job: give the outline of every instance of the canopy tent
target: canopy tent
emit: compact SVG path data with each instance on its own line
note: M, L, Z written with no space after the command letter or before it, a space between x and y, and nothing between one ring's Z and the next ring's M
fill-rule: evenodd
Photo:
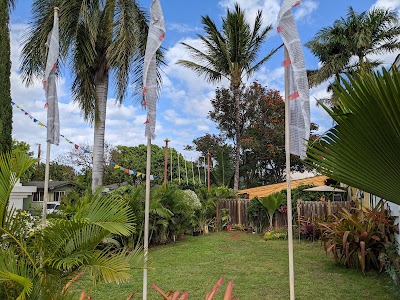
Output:
M313 192L334 192L343 193L347 191L341 189L329 186L323 185L319 186L318 186L310 188L304 189L304 191Z

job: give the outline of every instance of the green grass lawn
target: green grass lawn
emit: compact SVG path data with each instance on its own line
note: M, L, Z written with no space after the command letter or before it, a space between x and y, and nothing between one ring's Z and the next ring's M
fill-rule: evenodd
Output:
M287 241L265 241L258 235L234 232L213 234L196 237L187 237L182 241L169 245L150 248L151 266L149 273L149 283L154 282L165 291L172 290L189 291L189 299L204 299L206 293L221 276L227 280L223 285L224 290L228 281L233 279L235 283L234 291L235 296L242 300L265 299L289 299L288 258ZM371 300L398 299L391 287L391 282L385 275L372 272L366 274L336 266L332 258L326 255L323 248L319 242L312 243L295 241L294 246L295 276L295 285L296 299L336 299L345 300L366 299ZM133 270L136 279L131 283L118 286L109 284L100 285L91 295L96 299L126 299L132 291L139 291L133 299L141 299L142 283L142 270ZM150 287L148 300L162 299ZM216 299L223 299L223 291L220 290Z

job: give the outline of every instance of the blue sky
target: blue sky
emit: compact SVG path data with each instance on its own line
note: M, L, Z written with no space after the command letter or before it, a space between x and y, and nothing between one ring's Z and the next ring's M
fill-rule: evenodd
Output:
M171 139L170 146L181 152L184 145L191 143L194 138L210 133L216 132L215 124L205 117L211 108L210 99L214 96L215 86L229 86L226 81L214 86L209 84L192 72L174 64L179 59L189 58L180 42L184 41L197 47L201 47L196 34L202 33L201 16L208 15L220 25L221 17L225 15L227 7L232 7L236 1L245 10L248 18L253 19L258 9L263 9L263 18L265 25L273 24L274 28L266 42L261 55L267 53L282 42L276 31L276 20L281 0L223 0L219 1L205 0L161 0L167 29L166 37L162 45L167 49L166 58L168 66L164 68L162 93L158 103L157 114L156 138L153 142L161 146L166 144L162 141L166 138ZM11 15L12 72L11 76L12 100L45 124L46 120L45 102L41 79L28 88L24 86L18 74L20 52L22 39L30 18L31 0L21 0L16 2L16 8ZM301 6L297 7L293 11L296 19L301 40L303 44L308 41L323 27L332 25L334 21L345 15L350 5L358 12L367 10L376 5L399 10L400 0L342 0L330 1L304 0ZM111 87L108 101L106 127L106 141L112 145L120 145L133 146L145 143L144 130L145 112L129 96L121 106L115 104L113 89ZM78 106L72 103L70 91L71 83L67 70L63 70L58 86L60 111L61 133L78 145L93 143L93 128L82 120ZM28 142L36 154L37 144L42 144L42 150L46 142L46 129L34 123L19 110L14 108L13 125L13 138ZM283 68L281 64L284 51L280 51L267 62L249 81L257 80L263 85L283 91ZM311 121L320 125L320 132L326 131L333 123L322 109L315 106L315 99L326 96L326 84L310 90L311 110ZM318 67L318 60L304 47L306 66L309 70ZM52 147L52 157L55 158L72 147L62 138L59 147ZM392 63L398 52L379 57L388 65ZM139 0L140 5L148 11L151 4L151 0ZM184 152L188 160L197 157L196 152Z

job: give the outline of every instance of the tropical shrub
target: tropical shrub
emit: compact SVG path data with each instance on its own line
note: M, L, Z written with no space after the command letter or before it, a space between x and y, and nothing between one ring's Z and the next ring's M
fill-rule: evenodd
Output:
M273 228L273 217L275 213L276 210L284 203L285 199L284 195L282 193L278 192L279 193L274 193L265 197L262 197L258 199L258 200L264 208L266 211L269 217L270 230L274 229Z
M286 240L288 236L287 229L288 228L284 228L281 230L266 231L264 235L264 240L268 241L269 240Z
M267 216L265 211L263 207L256 197L254 198L249 201L247 208L247 212L250 223L256 233L261 233L263 230L266 224L267 220Z
M132 212L129 208L120 198L113 196L102 197L99 193L94 197L91 202L81 206L71 218L50 219L45 226L37 226L25 212L7 209L7 204L10 193L21 174L35 162L25 154L15 153L11 154L0 154L0 258L0 299L70 299L69 288L74 281L85 273L93 280L94 286L102 281L119 283L128 281L131 277L130 268L141 266L141 259L138 255L139 251L128 251L124 249L113 250L107 245L100 250L98 246L106 241L111 245L118 244L110 235L131 235L135 230L134 217Z
M322 240L324 243L326 252L332 252L336 262L350 268L360 269L362 272L373 269L382 271L386 265L384 260L389 243L395 243L395 238L394 234L399 231L394 222L395 218L390 216L389 211L384 209L383 205L379 205L372 209L365 208L364 210L356 209L349 211L343 208L339 216L334 216L334 222L319 223L319 227L322 232Z

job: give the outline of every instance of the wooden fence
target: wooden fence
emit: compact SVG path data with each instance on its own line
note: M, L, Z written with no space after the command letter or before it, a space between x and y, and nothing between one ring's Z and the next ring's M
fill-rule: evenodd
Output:
M257 228L258 231L265 231L269 225L269 217L263 209L261 209L257 212L253 212L253 216L249 216L248 209L249 200L245 199L226 199L224 200L220 200L217 204L217 221L221 228L228 214L230 223L231 224L239 224L239 211L240 213L240 223L246 228ZM297 223L296 219L300 218L304 220L305 219L313 221L318 218L326 217L329 215L339 212L342 207L348 210L354 205L351 201L328 201L324 202L318 201L297 201L297 213L294 209L294 220ZM287 216L285 212L280 212L279 210L275 212L273 223L274 228L278 229L287 225ZM294 202L293 206L296 210L296 205ZM240 205L240 209L238 209L238 205Z

